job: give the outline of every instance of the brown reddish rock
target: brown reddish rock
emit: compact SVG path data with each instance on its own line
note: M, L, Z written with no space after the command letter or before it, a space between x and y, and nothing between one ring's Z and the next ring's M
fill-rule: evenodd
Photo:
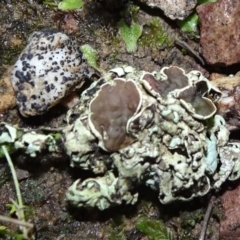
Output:
M3 76L0 80L0 113L1 113L7 110L11 109L16 105L15 94L13 88L11 84L10 76L10 72L12 68L10 66Z
M234 64L240 62L240 25L238 21L240 14L240 0L219 0L214 3L209 3L200 5L197 9L201 25L201 36L200 40L201 50L203 56L208 64L219 65L229 65Z
M223 240L230 240L228 239L240 240L240 185L238 185L236 189L230 191L226 191L221 198L225 218L220 224L220 239Z

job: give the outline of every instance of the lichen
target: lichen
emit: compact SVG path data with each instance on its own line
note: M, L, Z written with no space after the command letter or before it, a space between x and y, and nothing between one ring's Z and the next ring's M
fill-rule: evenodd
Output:
M58 9L63 10L70 10L79 9L83 7L84 3L82 0L65 0L61 1L58 5Z
M55 1L51 0L45 0L44 3L50 6L57 7L59 8L57 9L64 11L80 9L83 7L84 3L82 0L63 0L57 4Z
M148 219L150 218L144 217L140 217L136 223L136 228L146 235L149 238L147 239L156 240L174 240L175 238L172 232L169 227L164 226L164 223L158 220Z
M216 87L198 71L185 72L185 70L175 66L164 67L159 71L151 72L139 71L129 66L125 66L112 69L104 74L81 94L80 103L68 111L66 119L67 125L61 130L61 134L44 134L43 132L31 131L23 129L19 135L16 127L3 123L0 129L1 144L13 143L15 150L19 149L34 158L41 151L59 152L63 149L70 158L71 166L91 171L98 176L89 178L76 180L69 188L66 195L69 201L77 207L97 207L101 210L124 203L129 204L135 204L138 199L137 187L143 184L159 192L159 201L164 204L179 200L188 201L196 197L205 196L211 189L218 190L227 179L234 180L240 178L240 143L236 141L229 141L229 133L223 118L216 114L215 102L221 97L221 91ZM64 147L58 144L57 141L61 141Z

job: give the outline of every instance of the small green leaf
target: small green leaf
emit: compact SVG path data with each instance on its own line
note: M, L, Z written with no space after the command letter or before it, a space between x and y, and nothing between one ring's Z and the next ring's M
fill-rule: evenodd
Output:
M71 10L78 9L82 8L84 4L82 0L65 0L61 1L58 5L58 9L63 10L63 11L66 10Z
M190 32L188 33L196 32L199 21L199 20L198 16L195 10L194 13L193 13L187 17L182 21L178 21L178 24L181 30L185 32ZM200 0L197 2L197 6L206 3L215 2L218 0Z
M57 7L57 4L55 2L49 1L45 0L47 1L42 2L45 4L50 6Z
M2 225L0 227L0 232L3 231L7 230L7 227Z
M10 214L16 213L18 211L17 207L13 204L6 204L7 207L10 208Z
M142 26L137 24L133 21L132 22L130 26L127 25L124 20L121 20L118 24L120 34L122 37L126 45L126 48L128 52L135 52L137 49L137 42L142 33Z
M87 61L88 65L94 68L100 72L104 71L99 67L98 66L97 62L99 57L98 54L98 52L88 44L85 44L81 46L80 49L83 53L83 54Z

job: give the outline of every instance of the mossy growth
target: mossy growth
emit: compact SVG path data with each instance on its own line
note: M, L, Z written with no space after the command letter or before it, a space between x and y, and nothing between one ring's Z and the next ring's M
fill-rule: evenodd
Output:
M16 150L13 143L7 143L9 144L4 144L4 145L6 148L9 154L11 154L15 152ZM5 156L5 155L1 147L1 143L0 146L0 158L6 157Z
M151 22L147 23L143 26L143 30L141 38L139 40L139 44L143 46L155 46L159 47L164 46L171 46L172 44L172 43L164 30L159 18L155 17L154 17Z
M88 44L85 44L81 46L80 49L83 53L83 54L86 59L89 66L94 68L95 69L100 72L104 71L99 67L97 62L99 58L98 52Z
M110 232L109 240L125 240L127 239L124 233L125 232L120 231L117 229L112 228L109 230Z
M143 233L149 238L147 239L156 240L174 240L175 238L172 231L167 227L164 224L164 223L158 220L149 219L149 218L145 216L140 218L139 218L136 224L136 228Z
M118 25L120 34L122 37L126 45L127 52L135 52L137 49L137 42L142 33L142 26L141 26L136 23L132 21L130 26L129 27L123 19L119 21Z
M137 44L138 40L142 34L142 26L138 24L137 23L137 16L139 9L140 8L135 6L131 5L133 6L129 6L126 11L122 12L122 14L121 14L123 18L118 22L118 26L119 32L126 45L127 52L135 52L137 49Z
M82 0L65 0L61 1L58 5L58 9L63 10L71 10L78 9L82 8L84 4Z
M55 7L58 7L59 10L66 11L70 10L81 9L83 7L84 3L82 0L63 0L57 4L58 3L54 3L56 2L52 0L46 0L43 2L47 5Z

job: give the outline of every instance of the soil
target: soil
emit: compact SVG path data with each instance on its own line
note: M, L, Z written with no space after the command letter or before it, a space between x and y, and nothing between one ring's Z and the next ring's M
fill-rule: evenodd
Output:
M133 1L139 8L136 21L144 26L144 30L149 34L147 26L156 17L168 41L161 45L153 41L147 44L140 40L137 51L133 53L127 53L124 42L117 31L117 24L121 18L131 22L127 17L126 10L129 5L128 1L118 1L122 4L110 4L116 1L107 1L87 0L82 10L66 11L60 11L55 7L45 4L40 0L2 0L0 4L0 92L12 96L10 85L4 82L9 68L13 65L21 51L25 47L29 35L34 31L45 29L54 29L75 37L80 44L90 44L99 54L98 64L104 71L122 64L149 71L159 70L164 66L174 65L184 68L187 72L194 69L201 71L207 78L213 71L227 74L229 70L212 68L207 65L203 66L195 56L175 44L176 39L186 42L194 51L198 52L199 44L198 32L193 36L181 32L176 22L165 17L161 10L150 8L137 1ZM102 211L95 209L78 209L70 206L66 200L65 193L74 180L91 176L91 173L76 169L72 169L69 165L69 159L64 155L57 155L43 154L35 158L29 158L20 153L11 155L14 162L20 183L24 204L27 208L27 217L35 226L36 239L43 240L65 240L69 239L73 240L84 239L92 240L101 239L118 239L141 240L150 239L136 228L136 221L143 215L155 220L161 220L173 233L176 239L189 240L199 239L204 215L211 195L196 199L188 203L179 202L165 206L161 205L157 199L157 193L141 186L139 201L135 206L121 206ZM12 124L17 124L22 127L35 128L41 126L59 127L64 123L64 119L67 109L66 105L59 105L53 108L45 115L26 119L22 117L14 106L14 99L12 104L7 107L0 109L0 121L8 122ZM5 204L11 203L10 199L16 199L15 189L6 160L3 157L0 161L0 215L16 217ZM205 239L214 240L220 239L219 234L220 223L224 216L219 193L209 222ZM0 226L4 225L12 232L20 232L16 225L1 222ZM9 237L0 235L0 239L13 239ZM3 84L5 89L1 88Z

